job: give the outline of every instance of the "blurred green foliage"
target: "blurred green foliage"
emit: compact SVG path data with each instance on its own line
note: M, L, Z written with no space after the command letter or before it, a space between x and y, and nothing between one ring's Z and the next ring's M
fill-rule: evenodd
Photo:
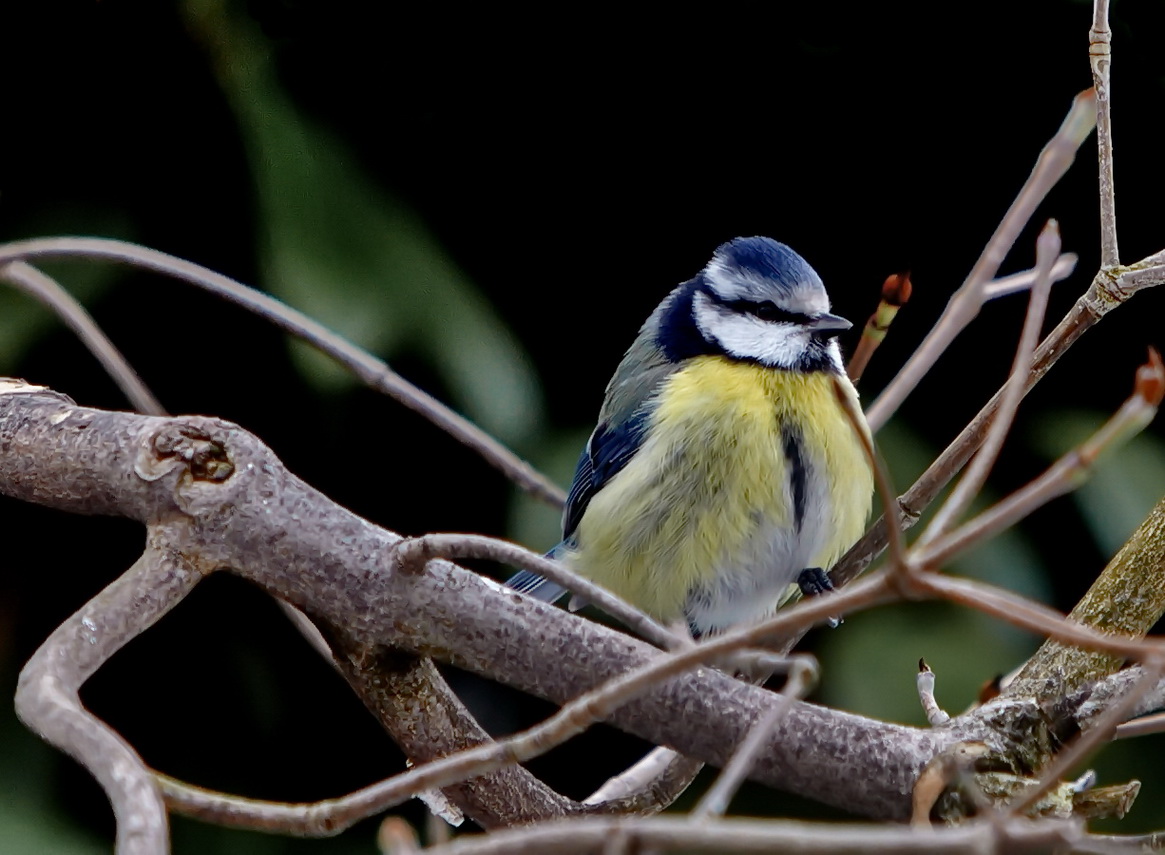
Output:
M437 370L457 404L475 421L506 443L519 444L542 431L540 389L527 355L486 298L460 270L417 215L364 172L348 146L297 110L274 79L269 49L253 25L222 2L191 0L186 9L193 30L205 41L227 99L233 105L249 161L258 206L260 271L264 288L361 347L390 357L407 348L418 353ZM333 389L355 383L345 369L298 341L292 350L306 380ZM387 133L401 133L386 113Z
M1114 555L1160 499L1165 488L1165 441L1154 433L1142 433L1104 457L1095 466L1087 481L1071 494L1094 540L1105 555ZM1077 411L1055 411L1041 414L1032 431L1032 446L1049 461L1063 455L1101 427L1108 417L1105 413Z

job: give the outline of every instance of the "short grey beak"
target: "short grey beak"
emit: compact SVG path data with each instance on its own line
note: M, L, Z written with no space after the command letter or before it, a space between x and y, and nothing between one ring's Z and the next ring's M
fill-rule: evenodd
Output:
M838 333L852 328L852 323L848 320L842 317L828 313L824 313L812 319L806 326L812 331L818 333Z

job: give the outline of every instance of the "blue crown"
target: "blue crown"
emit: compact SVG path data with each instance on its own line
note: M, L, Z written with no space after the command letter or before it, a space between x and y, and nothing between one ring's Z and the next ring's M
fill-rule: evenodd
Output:
M786 245L767 237L757 236L736 238L718 247L714 256L730 271L736 271L775 281L790 288L807 281L819 283L820 279L811 266L797 253Z

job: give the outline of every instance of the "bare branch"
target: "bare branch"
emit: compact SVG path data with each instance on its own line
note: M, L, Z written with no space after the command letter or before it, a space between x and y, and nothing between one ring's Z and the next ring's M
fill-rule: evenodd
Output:
M965 281L952 297L939 320L915 353L868 410L867 419L875 432L885 424L958 333L977 315L984 299L984 290L1037 206L1074 161L1076 151L1095 125L1095 92L1087 90L1076 97L1060 128L1040 153L1029 177L1003 218Z
M306 611L325 634L339 661L374 663L385 648L439 658L566 706L559 719L567 732L597 718L692 757L722 766L728 751L778 698L709 668L684 670L776 635L826 620L831 614L884 602L892 596L885 573L877 573L830 597L805 601L765 622L668 655L604 627L496 587L443 561L430 561L424 573L402 573L384 560L399 539L335 505L294 477L253 437L231 424L207 418L164 419L83 409L57 395L25 388L23 393L0 394L0 441L14 453L0 455L0 493L74 511L119 513L149 522L158 516L182 522L168 531L174 549L199 556L211 566L229 568ZM889 818L909 815L908 792L919 769L943 746L991 734L989 725L974 716L945 728L918 731L793 701L759 755L750 778L855 811ZM493 745L423 766L394 781L401 796L445 782L444 774L477 774L516 755L493 756ZM985 586L921 574L937 595L1011 613L1022 600ZM1155 648L1073 625L1036 611L1037 625L1068 641L1140 656ZM556 733L553 722L525 735L525 749ZM569 704L598 685L602 691ZM74 463L88 461L81 474Z
M1004 590L969 579L957 578L931 572L913 574L911 580L918 598L944 599L975 609L1004 621L1014 626L1064 642L1096 650L1115 652L1127 658L1143 660L1161 652L1165 644L1134 637L1105 633L1065 620L1064 615L1044 605Z
M918 546L924 546L946 532L966 510L979 492L1003 445L1023 396L1025 383L1031 369L1031 362L1043 322L1052 283L1051 270L1060 249L1059 227L1054 220L1049 220L1036 242L1036 280L1031 290L1028 309L1010 376L1004 387L999 409L989 429L982 446L948 500L937 512L918 542Z
M909 301L912 290L908 272L889 276L884 282L879 303L875 311L867 320L858 343L846 367L847 373L852 383L858 383L870 359L885 337L899 309Z
M484 744L432 762L339 799L305 805L270 803L212 793L159 776L168 803L173 809L224 824L256 830L292 830L310 836L334 834L360 820L395 805L423 790L442 787L536 757L610 715L618 708L658 684L692 668L755 642L763 633L739 631L662 656L629 673L615 677L606 684L565 704L554 716L528 730L495 743ZM760 742L770 737L772 729L786 716L791 696L778 702L779 714L767 713L768 725L741 744L750 747L748 754L732 772L725 787L739 785L738 775L746 773ZM857 600L865 595L861 586L854 586L838 599Z
M913 807L911 821L912 828L930 827L930 814L945 790L957 781L968 778L975 762L989 755L989 746L979 741L956 743L934 757L920 773L912 792ZM975 785L969 789L980 812L987 806L987 799Z
M1165 283L1165 265L1158 264L1123 270L1117 275L1117 286L1123 293L1130 294L1142 289L1159 285Z
M1030 289L1035 283L1038 275L1036 269L1032 268L1024 271L995 279L984 287L984 294L986 299L991 300ZM1052 282L1059 282L1071 275L1074 271L1078 260L1077 254L1072 253L1064 253L1058 257L1052 267L1051 278Z
M1112 560L1069 615L1071 621L1107 632L1136 637L1146 634L1165 613L1165 499L1161 499ZM1042 696L1046 689L1046 674L1053 673L1064 675L1064 685L1070 689L1112 673L1122 666L1126 657L1114 651L1086 651L1055 641L1045 642L1005 690L1012 696Z
M1146 427L1153 420L1165 392L1165 368L1156 352L1151 350L1148 362L1138 370L1134 392L1102 428L1080 446L1058 460L1040 477L954 531L919 549L912 557L912 562L931 567L941 567L956 553L971 544L1011 526L1042 504L1075 488L1087 474L1101 453L1119 445Z
M83 708L78 696L79 687L120 648L159 619L195 586L202 576L183 556L157 550L152 543L134 565L60 626L38 650L21 671L16 697L16 713L29 728L80 762L99 781L111 802L117 819L117 850L120 855L160 855L169 851L168 826L164 805L148 769L132 747L110 728Z
M493 741L441 676L431 660L384 649L353 656L351 650L339 660L340 667L353 689L415 767ZM554 791L522 766L509 764L477 777L451 783L439 792L484 829L581 812L579 803ZM432 798L422 792L417 797L428 802Z
M1150 853L1165 852L1165 830L1143 835L1090 835L1075 844L1071 850L1072 855L1152 855Z
M1089 33L1089 57L1096 95L1096 114L1098 149L1101 249L1101 269L1110 269L1119 266L1119 257L1116 226L1111 111L1111 32L1108 21L1109 0L1094 0L1093 23Z
M692 855L720 855L790 853L801 855L843 855L859 852L875 855L923 855L978 855L983 852L1036 853L1066 849L1085 837L1081 824L1061 821L1006 820L998 823L974 822L947 828L914 828L898 825L839 824L749 819L728 819L695 823L684 817L663 816L648 818L579 818L499 832L479 837L463 837L445 846L425 850L428 855L576 855L580 852L597 852L612 835L623 834L632 851L680 852Z
M598 789L583 801L584 805L596 807L602 812L619 812L650 813L669 805L685 791L705 765L700 761L685 757L670 749L657 747L623 772L609 779Z
M758 754L776 726L787 714L791 699L804 697L817 682L818 670L815 660L807 656L798 656L788 659L788 673L786 684L781 693L783 702L774 705L752 727L712 785L689 814L690 819L697 821L723 816L736 792L745 779Z
M135 244L110 239L64 237L13 242L0 246L0 266L17 261L36 258L75 257L115 261L155 271L191 284L236 304L310 344L351 370L361 381L421 415L479 454L523 489L547 503L559 508L565 500L565 494L555 485L492 437L433 397L404 379L382 361L345 340L314 320L270 297L220 274L185 260Z
M509 542L484 536L467 534L430 534L400 541L393 549L393 558L404 572L419 572L428 561L437 558L450 559L475 558L505 563L533 571L581 596L647 640L664 649L675 649L691 646L693 640L688 635L675 632L665 627L643 612L594 582L573 572L561 563ZM518 593L509 589L503 589L512 595Z
M54 280L39 270L23 262L17 261L0 266L0 278L46 305L70 328L98 360L134 407L143 414L163 416L167 413L128 362L93 320L84 307Z
M1113 735L1114 740L1132 738L1165 732L1165 712L1133 719L1117 726Z

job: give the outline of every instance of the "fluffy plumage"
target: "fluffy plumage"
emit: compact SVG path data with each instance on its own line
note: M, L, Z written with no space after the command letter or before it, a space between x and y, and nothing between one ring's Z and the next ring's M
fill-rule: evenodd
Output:
M833 378L839 378L845 394L857 397L845 376L834 335L850 325L830 312L829 299L816 272L793 250L766 237L740 238L720 247L702 273L674 289L649 317L610 380L596 428L580 458L563 516L563 540L550 554L666 623L684 619L697 634L764 617L776 608L789 584L806 568L828 568L859 537L870 508L873 478L860 444L836 396ZM511 586L549 601L561 596L562 588L524 571L510 579Z

